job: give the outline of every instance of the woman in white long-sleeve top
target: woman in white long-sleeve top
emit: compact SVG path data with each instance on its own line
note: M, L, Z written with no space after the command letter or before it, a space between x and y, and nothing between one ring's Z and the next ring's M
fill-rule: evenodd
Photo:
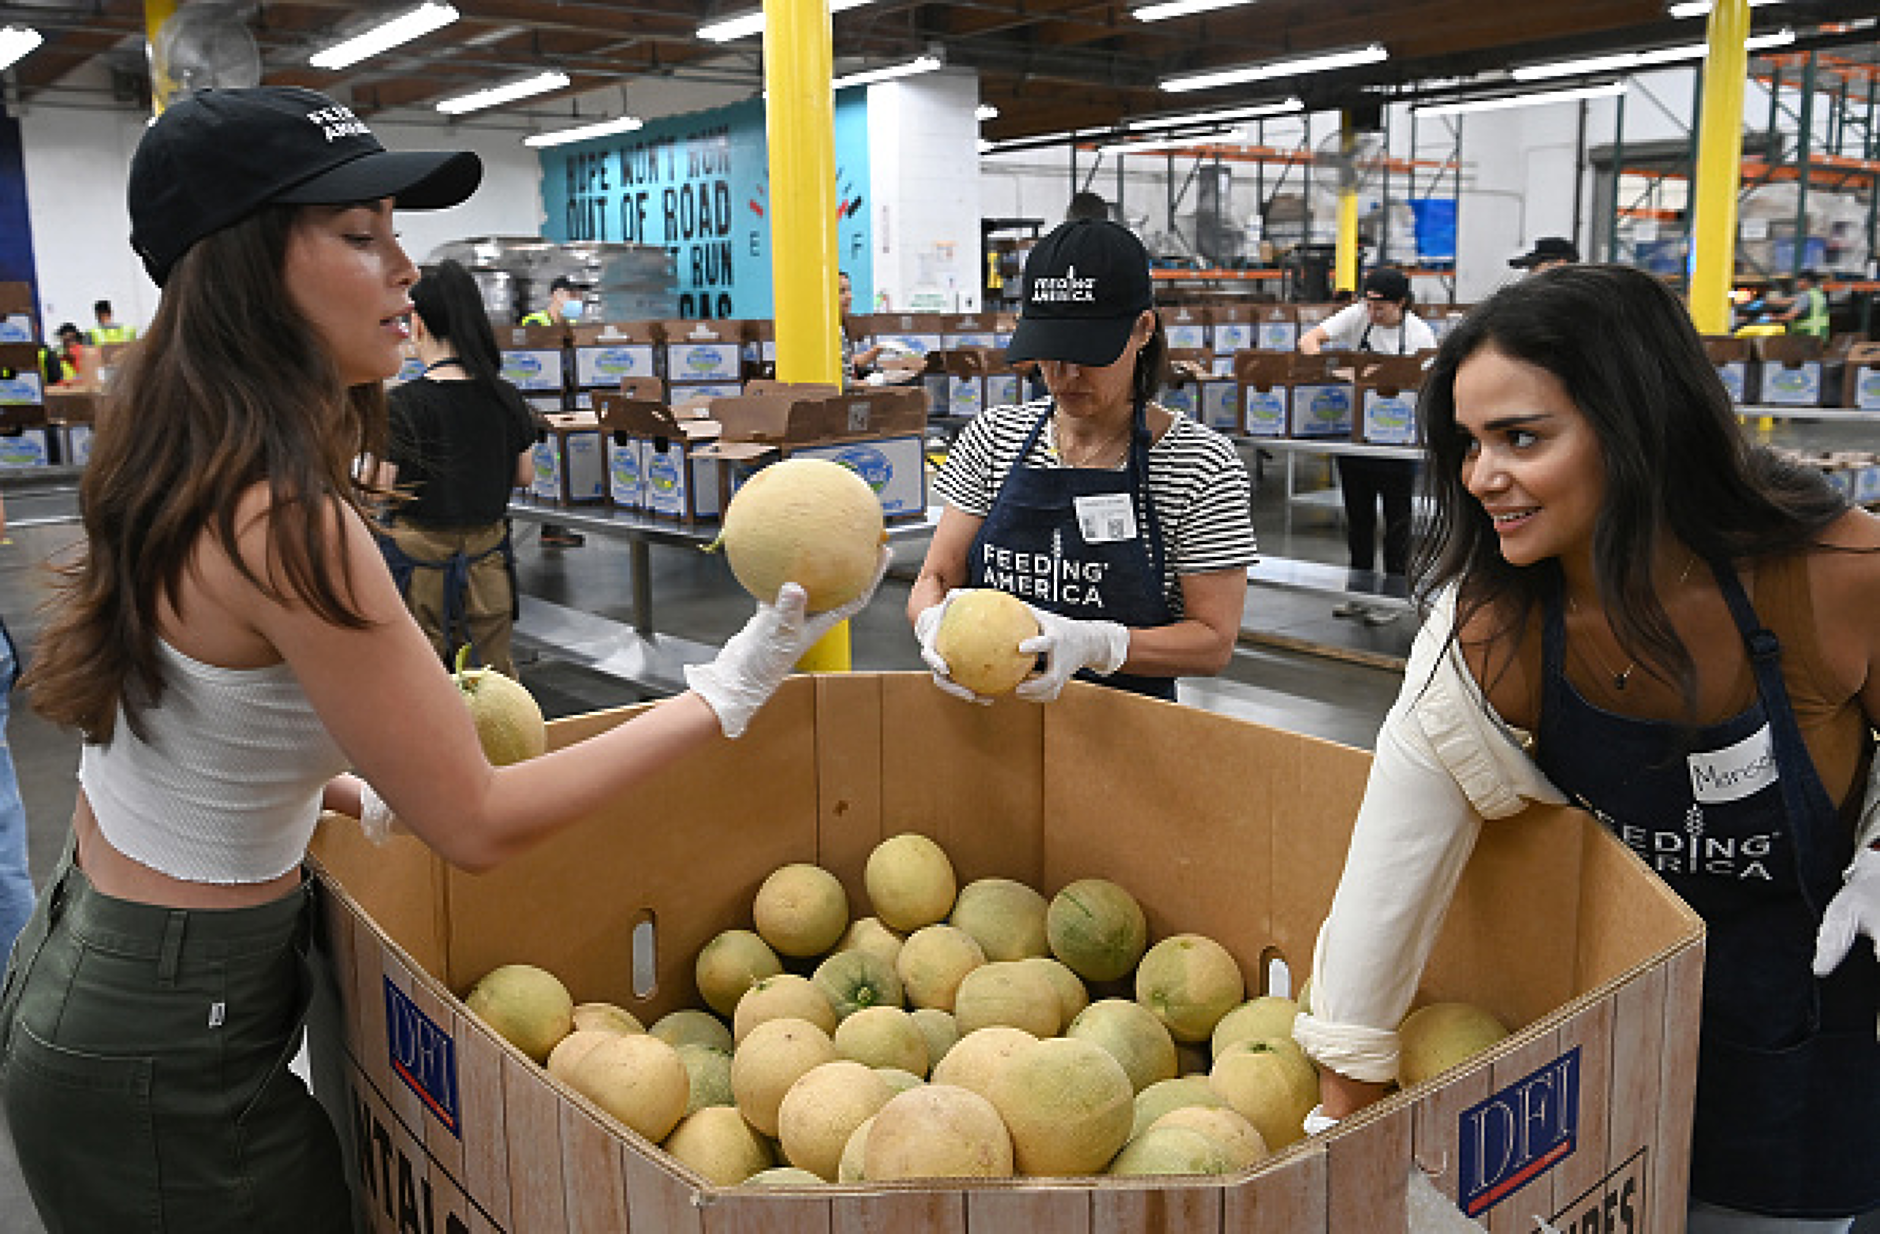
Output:
M1477 833L1534 801L1574 801L1591 810L1704 916L1709 930L1693 1157L1691 1230L1841 1231L1880 1202L1880 952L1880 812L1873 769L1874 723L1880 716L1880 519L1851 507L1819 475L1748 444L1683 307L1656 279L1623 267L1581 265L1503 288L1445 339L1421 396L1434 522L1416 557L1415 581L1427 608L1400 697L1385 721L1345 871L1314 955L1312 1013L1299 1016L1294 1035L1323 1068L1323 1115L1336 1119L1379 1097L1397 1074L1396 1034Z

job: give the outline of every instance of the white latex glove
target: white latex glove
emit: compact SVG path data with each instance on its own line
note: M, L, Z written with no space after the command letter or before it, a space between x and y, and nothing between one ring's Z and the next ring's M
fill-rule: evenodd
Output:
M957 698L983 705L990 705L993 700L977 693L953 680L950 674L950 668L935 646L936 633L946 610L960 591L956 589L947 592L941 600L929 606L916 615L914 628L923 661L930 669L935 685L944 692Z
M1857 851L1845 874L1843 886L1828 903L1818 935L1812 968L1816 977L1826 977L1841 964L1854 945L1857 935L1864 934L1873 942L1876 956L1880 958L1880 852L1866 846Z
M1305 1117L1303 1124L1303 1129L1308 1138L1331 1130L1339 1125L1340 1120L1326 1115L1322 1104L1315 1105Z
M398 819L390 807L367 782L361 781L359 790L361 809L359 819L363 835L375 845L382 845L390 839L398 825Z
M1077 671L1086 667L1103 676L1115 672L1127 660L1129 633L1124 625L1107 621L1082 621L1069 619L1028 604L1040 627L1040 634L1018 644L1020 652L1037 654L1046 657L1045 668L1018 685L1014 692L1019 697L1035 702L1053 701Z
M774 603L759 603L754 615L709 664L685 666L687 685L713 709L727 738L740 737L757 711L768 699L810 647L841 622L860 612L872 598L893 556L884 544L874 577L861 595L843 606L816 614L805 614L807 595L801 585L784 583Z

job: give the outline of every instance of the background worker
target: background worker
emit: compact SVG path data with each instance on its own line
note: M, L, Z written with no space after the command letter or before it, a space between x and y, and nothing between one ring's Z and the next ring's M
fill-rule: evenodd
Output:
M428 272L411 288L410 348L424 366L421 376L390 391L387 463L378 478L379 487L397 490L384 519L385 554L411 611L446 666L454 666L458 647L469 644L472 663L516 677L510 644L517 596L506 511L510 489L528 483L533 475L534 417L518 390L500 376L500 355L476 282L462 265L449 259Z
M85 335L74 322L61 323L57 330L57 343L53 357L59 369L56 385L80 385L94 376L94 351L85 341Z
M1830 316L1826 293L1819 285L1819 276L1815 270L1803 270L1797 274L1791 294L1774 302L1770 307L1781 306L1769 319L1786 325L1788 333L1826 340L1830 329Z
M89 340L95 345L117 344L131 342L138 336L135 326L120 324L116 321L111 301L101 298L94 305L95 324Z
M946 504L906 610L937 684L960 698L976 697L953 679L933 640L947 605L961 588L995 587L1028 602L1043 632L1019 648L1046 657L1044 669L1017 687L1018 696L1038 703L1055 699L1072 676L1173 700L1177 676L1216 674L1226 664L1238 638L1254 545L1247 474L1232 444L1220 434L1151 401L1160 384L1167 343L1154 305L1147 251L1128 229L1108 221L1078 220L1062 224L1039 242L1025 264L1025 300L1007 355L1039 362L1051 400L986 409L972 419L952 446L934 485Z
M583 313L584 303L578 295L571 280L564 276L555 276L550 283L548 300L545 306L524 316L518 324L525 326L567 326L579 320ZM579 547L585 543L585 536L562 525L544 521L537 539L541 545L548 547ZM571 405L564 401L564 408Z
M1336 457L1345 521L1350 570L1369 571L1375 568L1378 534L1377 507L1383 508L1383 562L1386 575L1403 576L1408 568L1417 464L1414 460L1341 454ZM1361 298L1303 333L1298 349L1312 355L1328 349L1402 355L1436 347L1433 330L1411 311L1412 298L1408 277L1393 267L1376 267L1364 278ZM1350 599L1333 608L1334 615L1381 625L1398 619L1401 609Z
M1532 274L1570 264L1577 264L1581 259L1576 245L1568 238L1556 236L1546 236L1537 239L1531 251L1508 260L1509 266L1519 269L1523 269Z
M1343 873L1314 952L1310 1013L1295 1020L1294 1037L1322 1066L1323 1115L1338 1119L1380 1095L1397 1075L1400 1025L1481 827L1510 825L1529 802L1582 804L1705 918L1707 938L1700 1024L1668 1023L1667 1031L1700 1034L1688 1227L1691 1234L1839 1234L1880 1199L1880 850L1880 775L1874 771L1874 727L1880 715L1880 519L1852 507L1816 472L1748 444L1684 305L1654 276L1622 266L1577 265L1506 285L1448 334L1421 392L1433 513L1415 561L1415 593L1426 608L1399 697L1383 724Z
M479 871L619 799L689 754L741 733L811 643L867 601L808 616L802 588L786 583L709 663L686 667L689 688L602 734L511 766L490 765L467 707L385 570L352 467L383 421L383 382L399 371L415 269L396 238L392 207L443 208L467 199L482 175L474 153L388 153L346 107L312 90L272 88L204 90L172 102L143 134L128 172L131 242L162 294L145 346L131 348L113 394L124 413L101 417L80 489L85 538L63 570L26 679L36 710L84 735L71 841L15 948L0 1002L0 1092L26 1184L49 1232L186 1230L201 1234L351 1234L354 1210L338 1135L290 1066L315 981L305 949L317 914L303 860L323 805L387 830L391 816L452 865Z
M854 296L851 277L846 271L838 272L839 322L845 382L850 384L864 380L871 372L884 349L878 344L858 350L855 345L851 321Z

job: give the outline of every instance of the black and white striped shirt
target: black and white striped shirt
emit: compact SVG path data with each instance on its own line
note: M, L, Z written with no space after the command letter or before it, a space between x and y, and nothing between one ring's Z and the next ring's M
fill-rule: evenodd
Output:
M1232 443L1221 434L1178 413L1169 428L1150 448L1149 488L1166 551L1164 590L1173 613L1182 613L1179 575L1248 568L1257 556L1250 512L1250 487L1246 469ZM1029 433L1049 407L1048 400L986 409L972 419L953 444L934 484L943 501L967 514L985 518ZM1062 465L1048 447L1046 431L1023 461L1026 466L1048 468Z

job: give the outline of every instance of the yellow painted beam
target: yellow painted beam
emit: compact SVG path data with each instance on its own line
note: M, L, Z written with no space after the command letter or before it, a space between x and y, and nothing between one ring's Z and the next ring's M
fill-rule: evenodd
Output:
M1750 26L1748 0L1715 0L1709 15L1694 193L1693 257L1689 305L1694 324L1702 334L1728 334L1731 324L1730 293L1733 281L1742 136L1743 105L1748 58L1745 42Z
M151 90L153 114L161 114L164 106L164 100L174 88L174 83L166 77L161 76L154 49L160 28L175 14L176 0L144 0L144 10L146 34L146 56L151 75Z
M1342 174L1338 200L1334 289L1356 291L1358 284L1358 232L1359 208L1354 171L1348 170ZM1348 163L1357 146L1357 134L1350 111L1341 113L1341 153Z
M778 378L785 381L841 384L832 74L832 29L827 0L764 0L764 52L773 294ZM847 671L852 665L849 627L843 622L807 651L797 667L807 671Z

